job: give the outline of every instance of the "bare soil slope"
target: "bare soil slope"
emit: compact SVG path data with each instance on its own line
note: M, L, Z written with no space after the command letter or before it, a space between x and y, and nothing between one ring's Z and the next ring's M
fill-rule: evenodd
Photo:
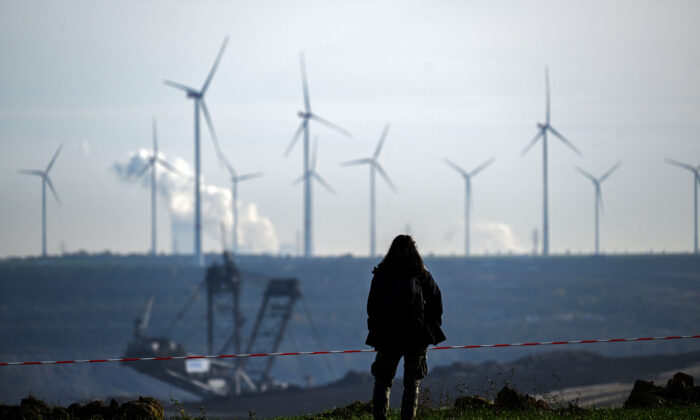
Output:
M681 370L692 375L700 371L700 351L676 355L664 355L621 358L609 358L589 351L558 351L523 357L515 361L502 363L490 362L475 364L460 362L432 369L422 386L423 398L432 398L433 402L450 401L461 395L478 394L493 399L496 393L506 382L523 392L543 395L554 403L580 400L584 405L609 406L619 406L629 394L636 379L664 381L674 373ZM350 372L340 380L321 387L307 389L295 388L285 391L229 398L210 399L200 404L189 405L188 410L196 413L203 404L207 415L215 417L247 417L252 409L261 417L315 413L349 404L354 401L368 401L371 397L373 378L368 372ZM392 407L400 406L401 379L397 378L392 389Z

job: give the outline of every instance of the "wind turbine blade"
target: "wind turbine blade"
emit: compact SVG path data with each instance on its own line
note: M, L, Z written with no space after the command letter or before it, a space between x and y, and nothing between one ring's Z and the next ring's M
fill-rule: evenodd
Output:
M262 177L264 174L261 172L256 172L258 173L254 173L242 175L237 177L237 181L243 181L250 180L255 178Z
M599 178L599 182L603 182L605 180L621 166L621 161L619 161Z
M44 171L47 175L49 171L50 171L56 160L63 146L64 145L60 145L52 158L45 171Z
M168 170L178 175L186 178L186 175L168 162L161 158L157 158L157 162L167 169Z
M495 161L495 157L492 157L492 158L483 163L475 169L469 173L469 176L472 177L474 176L490 165Z
M588 172L577 166L575 166L575 169L584 176L591 180L595 185L596 183L597 185L598 181L593 175Z
M373 163L374 160L370 158L361 158L363 159L358 159L347 161L341 163L341 166L352 166L364 164L369 164Z
M44 174L45 173L39 170L19 169L17 172L21 174L30 175L43 176Z
M220 157L222 154L221 149L218 140L211 117L209 113L208 108L204 99L202 98L200 102L204 116L214 144L217 153ZM219 161L220 165L223 162Z
M232 178L237 178L237 174L235 170L229 161L225 156L220 150L217 150L217 156L221 165L222 162L223 164L226 168L228 170L229 174Z
M302 77L302 84L304 100L305 108L306 113L311 113L310 100L309 96L305 65L305 61L303 53L300 53L300 65Z
M397 191L396 187L384 170L378 162L375 162L375 167L380 174L384 179L393 191L395 192Z
M178 83L168 80L163 80L164 84L177 89L182 90L188 93L194 93L198 92L194 88Z
M537 142L542 135L543 135L543 131L541 129L539 132L531 141L521 152L521 156L525 155Z
M230 162L226 157L221 149L217 148L216 153L217 151L217 155L219 162L219 164L223 164L226 168L228 170L229 174L232 178L236 178L237 177L237 173L234 168Z
M679 167L695 172L697 170L692 166L690 165L673 159L667 158L665 159L668 163L673 165Z
M455 163L450 160L446 158L443 158L444 162L460 174L464 176L468 176L468 173L462 168Z
M335 191L318 173L314 172L312 172L312 176L327 190L331 193L335 195Z
M382 134L375 150L373 157L376 159L379 155L383 146L386 137L389 129L390 128L390 124L386 124Z
M293 181L292 180L291 185L296 185L302 182L306 177L306 175L301 175L301 176L297 178Z
M596 195L597 195L601 211L602 214L606 213L605 212L604 206L603 199L600 187L598 184L596 187Z
M153 143L154 157L158 157L158 150L157 133L157 129L156 122L155 118L153 118L152 123L152 129Z
M49 177L47 176L45 176L45 178L46 182L50 189L53 195L58 203L61 204L61 201L56 191L55 190L53 185Z
M153 161L148 161L144 166L133 178L135 180L136 180L143 176L151 166Z
M214 63L200 92L202 96L205 94L219 64L221 58L228 42L228 35L224 40Z
M564 137L555 129L551 126L548 126L547 129L561 141L570 148L581 157L583 156L581 152L568 140Z
M304 120L299 126L294 135L290 143L284 153L285 157L288 156L303 131L306 120Z
M549 80L549 76L548 67L545 67L545 74L546 96L546 124L549 125L550 119L550 95Z
M315 114L310 114L310 118L326 126L339 132L345 136L349 138L353 137L352 136L348 131L338 125L327 120Z

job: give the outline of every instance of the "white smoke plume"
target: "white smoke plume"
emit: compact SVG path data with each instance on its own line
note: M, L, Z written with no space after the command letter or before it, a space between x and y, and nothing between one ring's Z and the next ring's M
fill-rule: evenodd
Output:
M174 173L159 165L156 171L158 194L167 200L172 226L177 226L180 232L185 225L190 227L189 231L192 232L194 213L194 172L187 161L178 157L167 159L163 153L159 153L159 158L164 159L177 169L181 174ZM247 252L266 253L276 253L279 248L278 239L272 222L260 214L255 203L243 203L239 198L239 247ZM216 244L220 243L220 225L223 221L227 231L226 242L230 247L233 218L231 203L233 198L230 189L207 184L202 181L201 188L203 234L216 239ZM121 181L131 183L135 181L144 188L150 188L150 170L138 180L134 179L148 163L151 155L149 150L141 149L136 152L131 153L128 159L115 162L112 166L112 171Z
M521 253L527 250L516 242L516 238L510 225L504 222L484 221L478 221L474 224L473 231L472 243L474 247L487 252L506 252Z

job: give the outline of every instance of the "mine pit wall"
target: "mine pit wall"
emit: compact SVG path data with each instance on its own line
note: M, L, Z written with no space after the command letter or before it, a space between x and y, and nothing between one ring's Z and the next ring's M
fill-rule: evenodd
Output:
M700 321L700 256L682 255L574 256L535 257L503 256L465 258L425 257L425 261L442 289L445 310L444 325L449 345L683 334L695 334ZM150 295L156 296L148 332L156 334L165 330L173 316L204 277L204 270L190 267L191 257L159 257L102 255L41 259L11 259L0 261L0 359L65 359L121 356L127 341L132 337L135 318L141 315ZM334 349L364 348L366 329L365 304L373 267L380 259L340 257L310 259L262 256L241 256L236 259L244 278L242 309L248 319L242 336L247 337L262 297L266 280L272 277L299 277L303 294L324 347ZM327 361L303 357L278 359L272 373L276 378L302 385L304 375L312 375L317 385L336 379L351 369L365 371L371 362L372 355L323 356ZM697 342L688 340L672 342L632 343L586 345L585 349L613 356L623 356L683 352L697 349ZM429 354L431 367L460 361L477 362L488 360L503 361L551 349L446 350ZM172 336L192 352L205 352L204 299L198 300ZM281 350L312 350L318 347L302 306L298 306L289 327L296 341L283 340ZM126 392L129 380L114 379L126 368L118 366L94 369L60 367L83 377L88 384L96 380ZM207 256L208 262L221 257L214 254ZM13 375L9 375L21 382L24 374ZM111 378L106 380L103 372L110 372Z

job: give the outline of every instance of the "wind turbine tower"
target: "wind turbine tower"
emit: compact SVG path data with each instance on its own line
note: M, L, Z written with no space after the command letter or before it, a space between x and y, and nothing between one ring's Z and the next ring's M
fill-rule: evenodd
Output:
M601 189L601 183L607 179L610 175L618 169L621 164L619 161L599 178L597 178L588 172L577 166L576 169L593 183L595 188L595 255L599 255L599 210L604 210Z
M582 156L581 152L568 140L555 129L550 123L550 102L549 79L548 67L545 67L546 108L545 123L537 123L538 133L525 148L520 155L525 155L537 142L541 137L543 148L543 241L543 255L549 255L549 221L548 198L548 175L547 146L548 148L547 135L548 132L554 136L580 156Z
M49 176L49 172L54 164L62 148L62 145L60 145L44 171L23 169L18 170L18 173L28 175L40 176L42 179L42 257L47 257L46 222L46 186L48 186L57 202L60 204L60 200L56 192Z
M306 75L304 56L300 53L300 63L302 78L302 84L304 100L304 111L298 111L298 115L302 120L291 141L285 152L285 156L288 156L301 134L303 133L304 142L303 147L303 162L304 198L304 219L303 223L304 247L304 256L309 257L313 255L313 237L311 193L311 177L305 175L310 173L309 146L310 131L309 124L309 120L313 120L339 132L347 137L351 137L350 132L312 112L311 108Z
M157 251L156 240L157 235L156 234L156 209L157 203L156 199L157 183L156 170L158 163L168 170L179 175L183 176L185 175L159 156L158 150L157 133L157 128L155 119L153 119L152 127L153 145L153 150L152 155L148 158L145 166L136 174L135 179L140 179L151 167L151 224L151 255L155 256Z
M316 171L316 168L318 144L317 138L314 143L314 147L309 165L309 169L303 174L292 182L292 185L294 185L304 182L305 192L308 187L308 202L309 206L307 209L310 218L312 214L311 200L312 194L312 181L314 179L332 194L336 194L334 190ZM308 257L310 255L304 255Z
M693 218L694 216L694 253L699 254L698 237L698 183L700 183L700 166L694 167L691 165L667 158L668 163L681 168L691 171L693 174L694 205Z
M194 126L195 148L195 203L194 226L194 249L195 265L202 267L204 264L201 239L202 235L201 216L201 200L200 196L201 180L200 147L200 143L199 110L202 110L215 146L219 150L218 143L209 112L204 97L217 68L228 41L228 37L226 37L223 42L216 59L201 89L197 89L164 79L164 84L185 91L188 99L193 99L194 103Z
M235 256L238 251L238 226L239 222L238 209L238 183L244 181L256 178L264 175L260 172L242 175L238 175L231 163L226 158L221 152L219 156L229 173L232 184L232 215L233 219L232 236L232 251Z
M477 174L491 164L492 164L495 158L491 158L470 172L467 171L448 159L444 159L445 163L459 173L463 178L465 182L465 216L464 220L465 226L465 256L470 256L470 210L472 206L471 179Z
M396 193L396 187L379 163L378 158L381 151L390 126L389 124L386 124L372 157L353 160L345 162L341 165L350 166L368 164L370 171L370 254L370 258L376 256L376 222L375 211L376 207L375 200L375 171L379 172L391 189Z

